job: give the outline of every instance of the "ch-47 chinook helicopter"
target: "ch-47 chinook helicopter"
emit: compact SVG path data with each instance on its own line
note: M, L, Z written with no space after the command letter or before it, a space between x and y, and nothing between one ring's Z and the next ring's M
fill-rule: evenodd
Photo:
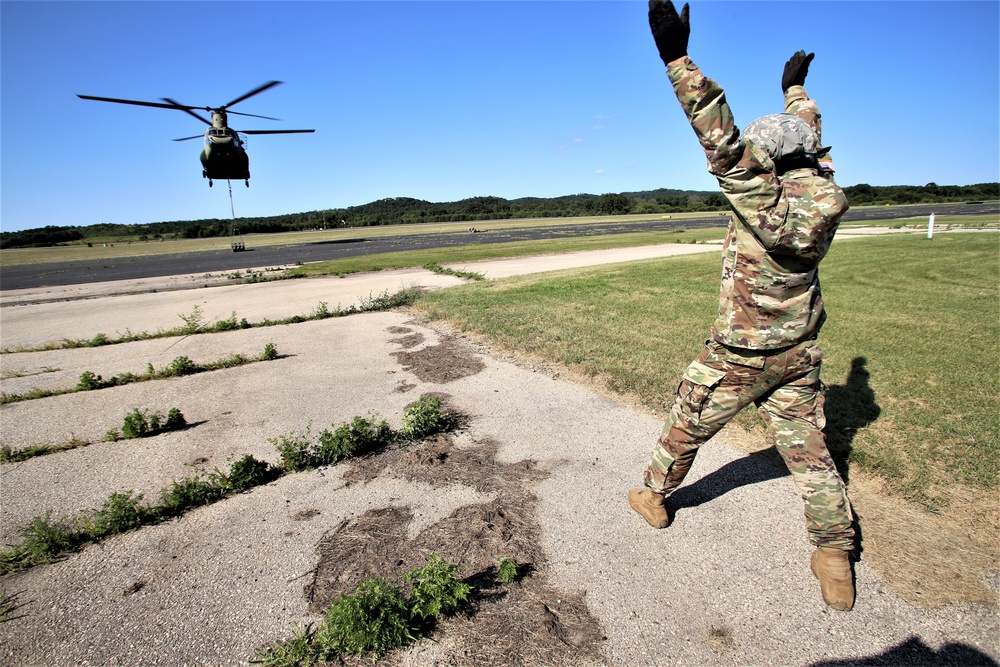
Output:
M209 187L213 185L213 179L226 180L244 180L249 188L249 160L242 135L259 134L278 134L311 133L316 130L246 130L236 131L228 126L228 114L273 120L278 119L233 111L229 111L229 107L282 83L278 81L270 81L220 107L200 107L181 104L169 98L161 98L164 102L149 102L83 95L77 95L83 99L179 110L183 111L209 126L203 136L205 145L200 157L203 168L203 177L209 179ZM202 110L211 113L211 122L193 111ZM203 135L175 139L175 141L184 141L198 138Z

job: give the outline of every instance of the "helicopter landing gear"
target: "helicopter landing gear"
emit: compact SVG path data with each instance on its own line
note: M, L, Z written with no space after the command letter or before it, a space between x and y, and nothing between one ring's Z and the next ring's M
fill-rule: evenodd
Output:
M210 188L213 187L213 182L210 178L209 180L209 186Z
M245 185L248 189L249 187L249 182L248 178L245 182Z

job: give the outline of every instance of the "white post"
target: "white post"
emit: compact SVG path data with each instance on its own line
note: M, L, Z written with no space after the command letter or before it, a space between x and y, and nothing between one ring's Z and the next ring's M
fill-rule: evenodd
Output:
M935 214L933 212L929 217L927 237L929 239L933 239L933 231L935 218Z

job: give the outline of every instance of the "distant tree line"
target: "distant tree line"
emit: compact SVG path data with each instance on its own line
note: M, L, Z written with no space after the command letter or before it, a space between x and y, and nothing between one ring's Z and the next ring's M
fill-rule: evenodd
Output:
M86 226L52 226L13 232L0 232L0 248L30 247L84 243L92 239L123 241L218 237L230 236L234 228L243 233L263 233L405 224L577 216L671 213L724 210L729 206L720 192L712 192L659 189L652 191L571 195L552 198L529 197L510 200L491 196L474 197L454 202L437 203L405 197L383 199L363 205L267 217L161 222L131 225L108 223ZM860 184L844 188L852 205L872 205L993 200L1000 198L1000 182L961 186L929 184L923 186L875 186Z

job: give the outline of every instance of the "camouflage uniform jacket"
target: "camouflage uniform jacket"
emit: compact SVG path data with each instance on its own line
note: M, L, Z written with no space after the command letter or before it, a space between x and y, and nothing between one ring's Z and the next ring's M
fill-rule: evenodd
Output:
M833 181L828 155L819 156L824 169L794 169L777 178L771 158L760 148L741 139L723 90L686 56L669 64L667 72L678 98L708 158L709 172L715 175L734 212L724 246L719 316L712 328L712 336L718 342L731 347L760 350L781 349L816 337L825 318L817 266L828 250L841 217L849 206L845 194ZM785 112L800 116L820 137L821 121L819 110L802 86L791 86L785 95Z

